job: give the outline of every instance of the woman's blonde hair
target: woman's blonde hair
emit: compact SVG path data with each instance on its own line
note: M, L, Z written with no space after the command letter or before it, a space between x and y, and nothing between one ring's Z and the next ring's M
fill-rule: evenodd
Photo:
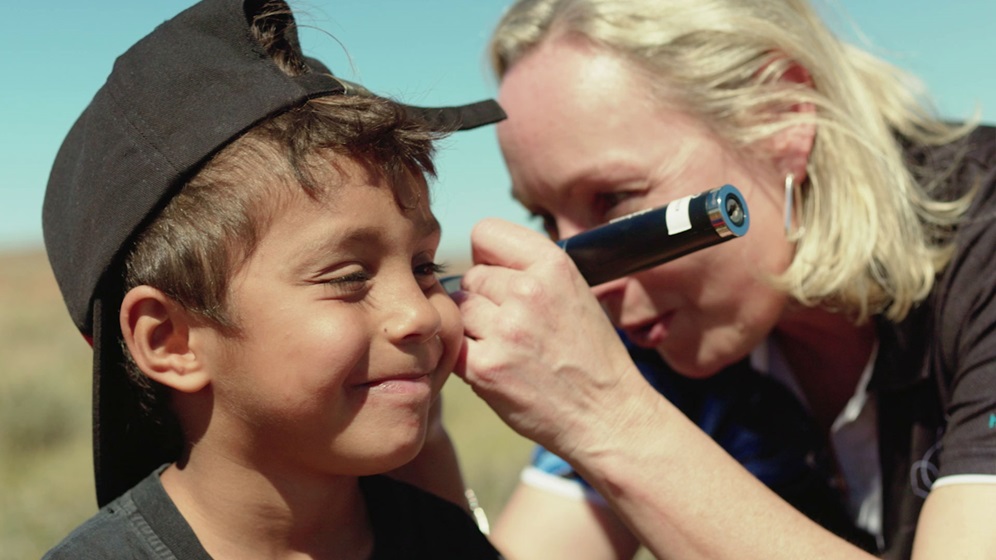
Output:
M939 121L926 100L918 96L919 84L895 67L834 37L806 0L522 0L510 7L495 31L490 47L491 61L499 78L526 53L550 37L573 36L620 54L654 85L654 95L696 116L734 147L749 150L754 142L801 122L816 123L817 133L801 192L800 222L805 228L797 238L795 259L776 282L804 305L822 305L844 312L861 321L880 313L893 320L901 320L915 304L928 297L936 275L951 257L951 231L970 203L970 194L950 199L936 193L946 177L944 172L921 174L904 158L904 147L944 145L965 136L975 125L952 126ZM812 85L781 79L786 72L799 65L808 72ZM788 110L806 102L817 109L812 113Z

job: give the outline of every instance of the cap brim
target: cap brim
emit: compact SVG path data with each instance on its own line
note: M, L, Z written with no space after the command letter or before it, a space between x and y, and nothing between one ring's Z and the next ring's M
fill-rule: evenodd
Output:
M423 117L434 130L455 131L468 130L495 123L505 119L506 115L502 109L495 100L489 99L470 104L458 106L433 108L427 107L405 106Z
M93 445L98 503L103 506L142 480L161 464L178 460L182 443L173 424L160 425L157 415L144 412L142 391L129 380L120 343L121 260L133 238L195 172L218 151L260 121L320 96L359 94L363 87L334 77L318 60L306 59L316 71L290 76L278 67L248 31L247 16L264 3L239 0L203 0L155 29L118 58L110 76L69 132L53 164L43 207L43 229L50 262L74 323L93 343ZM506 115L494 100L458 106L436 108L407 106L440 132L466 130L501 121ZM298 49L289 12L278 24L289 46Z
M488 99L473 103L455 106L437 107L426 107L402 104L407 109L425 120L433 130L445 132L468 130L499 122L507 118L506 113L494 99ZM345 87L347 94L354 94L372 96L377 96L363 86L334 75L326 65L316 58L305 56L305 60L312 71L332 76Z

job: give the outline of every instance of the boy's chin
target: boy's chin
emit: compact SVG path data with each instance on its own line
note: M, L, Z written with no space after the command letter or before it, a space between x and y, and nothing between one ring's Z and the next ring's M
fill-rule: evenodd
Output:
M418 458L424 446L424 437L419 437L417 440L409 442L407 445L401 446L397 449L397 452L392 455L389 461L388 470L393 470L406 467Z
M409 438L398 438L391 441L380 441L381 445L386 446L382 449L373 449L361 463L356 473L360 476L365 476L381 474L389 474L393 476L396 471L402 472L416 468L416 464L425 443L425 429Z

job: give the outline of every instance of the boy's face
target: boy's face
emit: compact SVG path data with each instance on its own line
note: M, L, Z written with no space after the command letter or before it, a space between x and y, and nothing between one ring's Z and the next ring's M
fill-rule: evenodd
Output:
M315 201L298 192L283 201L252 257L232 279L228 306L241 331L237 337L214 332L208 338L214 403L211 422L227 448L283 471L287 469L323 474L365 475L393 469L410 460L422 446L429 408L454 364L462 341L462 326L457 308L436 280L435 254L439 240L439 226L429 210L426 186L417 184L418 200L402 196L415 207L402 210L391 187L385 183L370 184L370 175L353 162L346 162L340 182L323 201Z

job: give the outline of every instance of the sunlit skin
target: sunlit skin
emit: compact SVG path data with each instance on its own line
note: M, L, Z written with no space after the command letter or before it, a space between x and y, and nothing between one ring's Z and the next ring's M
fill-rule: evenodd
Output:
M439 227L429 210L424 184L417 208L402 210L389 186L363 184L368 175L355 170L325 201L317 202L299 193L288 198L247 264L235 277L230 289L230 307L241 330L239 337L218 336L212 386L216 404L212 423L224 424L225 445L232 454L250 456L252 460L278 463L285 469L344 475L364 475L393 469L413 457L422 443L429 405L452 368L462 335L458 311L436 280L434 258L439 239Z
M738 155L691 117L650 98L648 85L618 57L576 41L558 40L546 43L515 64L503 80L499 100L511 118L498 126L499 141L512 178L514 196L544 221L550 236L564 238L637 210L663 205L671 200L727 184L738 186L746 199L752 216L748 236L593 289L611 318L638 345L655 349L676 369L689 376L707 376L746 355L778 323L786 306L786 297L765 281L765 275L785 270L794 252L782 229L780 186L785 178L772 157Z
M309 557L368 558L374 541L357 477L390 472L410 461L423 448L430 422L430 408L455 363L462 344L463 325L456 305L437 282L435 256L440 236L439 224L430 212L426 182L412 175L395 184L355 162L336 155L319 177L324 193L309 198L297 185L275 185L265 198L264 220L254 251L230 275L225 308L235 329L222 328L185 309L156 288L142 285L129 290L122 303L121 324L129 349L143 373L171 388L171 403L184 430L187 447L180 459L161 473L162 485L213 557L272 558L291 552Z
M783 228L784 179L788 173L804 182L816 126L802 120L748 148L732 149L680 105L651 98L651 83L621 58L555 31L504 74L499 99L509 118L498 126L499 140L511 175L513 195L542 220L551 238L565 238L620 216L731 182L743 192L751 212L751 229L744 237L592 290L609 317L638 345L654 349L681 374L703 378L746 356L766 337L780 349L818 424L827 432L869 364L876 342L873 322L858 325L832 309L802 306L765 281L790 265L795 251ZM657 557L721 558L871 558L852 546L831 536L772 493L640 377L632 363L618 358L623 352L577 276L564 273L563 258L548 244L541 247L534 233L490 221L474 230L479 265L463 277L471 295L461 305L470 338L466 370L462 373L510 425L564 458L608 500L621 523L606 523L587 508L542 489L522 485L495 526L492 538L511 555L540 558L560 554L594 558L629 557L640 542ZM919 519L914 558L983 557L993 549L983 525L993 502L986 486L965 484L933 489ZM810 86L806 70L797 65L779 79ZM814 108L800 104L784 110L803 113ZM551 514L557 522L552 530L542 524ZM812 264L833 268L833 261Z

